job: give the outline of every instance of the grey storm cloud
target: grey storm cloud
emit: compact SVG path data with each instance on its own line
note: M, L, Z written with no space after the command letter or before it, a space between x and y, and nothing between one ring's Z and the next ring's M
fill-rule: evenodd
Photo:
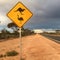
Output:
M0 16L3 16L1 18L2 21L4 21L6 25L6 22L5 21L7 21L8 24L10 22L10 19L6 16L7 13L18 1L20 1L25 4L24 5L26 5L33 12L33 17L29 20L26 25L28 27L34 25L34 26L39 24L40 25L43 26L43 25L46 26L49 25L50 26L50 25L56 25L57 28L60 25L59 21L60 22L60 0L7 0L5 1L5 0L0 0ZM2 20L3 17L5 18ZM1 23L4 24L4 23ZM49 25L49 24L51 24Z
M16 1L9 0L11 1L8 1L4 3L0 3L0 10L1 12L0 13L5 13L3 12L7 13L7 10L8 12L10 8L11 10L12 6L13 6L19 1L23 2L33 13L35 15L36 14L41 16L42 17L50 17L48 16L54 17L55 14L57 14L57 16L60 15L59 12L60 12L59 8L60 10L60 0L35 0L37 1L33 0L28 0L30 1L24 0L26 1L22 0L24 1L20 0L14 0Z
M60 19L60 0L47 0L44 2L46 3L41 6L42 7L36 7L36 11L39 11L36 13L40 15L40 17L45 18L58 18L59 17ZM39 4L37 5L39 6Z
M48 5L47 9L45 10L46 14L45 17L50 18L48 17L53 18L60 18L60 1L56 1L58 2L54 2Z

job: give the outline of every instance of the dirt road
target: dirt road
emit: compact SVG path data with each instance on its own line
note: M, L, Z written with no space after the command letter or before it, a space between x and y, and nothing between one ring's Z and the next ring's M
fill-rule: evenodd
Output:
M43 36L37 34L35 35L27 36L22 38L22 55L24 59L25 60L60 60L60 44L57 43ZM9 41L1 42L0 45L0 49L1 47L0 51L1 53L5 53L7 51L11 50L15 50L19 52L20 54L20 46L19 48L20 44L20 37L19 39L7 40ZM19 55L15 57L7 57L3 59L5 60L20 60L20 55ZM1 50L2 49L4 50ZM1 59L0 58L0 60L1 60Z

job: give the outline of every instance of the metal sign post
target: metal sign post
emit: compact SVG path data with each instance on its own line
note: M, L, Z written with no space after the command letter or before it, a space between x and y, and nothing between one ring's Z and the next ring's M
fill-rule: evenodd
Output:
M20 28L20 60L22 59L22 30L21 29L23 28Z
M21 27L20 30L20 39L22 37L21 34L22 30L21 32Z

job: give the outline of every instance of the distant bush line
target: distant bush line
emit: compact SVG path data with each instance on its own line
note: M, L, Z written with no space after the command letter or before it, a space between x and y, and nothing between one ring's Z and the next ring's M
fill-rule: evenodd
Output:
M15 32L11 33L5 29L3 29L0 34L0 39L6 39L15 38L19 38L20 33L17 31L13 31ZM28 29L26 29L22 28L22 37L25 36L31 35L35 33L34 32Z

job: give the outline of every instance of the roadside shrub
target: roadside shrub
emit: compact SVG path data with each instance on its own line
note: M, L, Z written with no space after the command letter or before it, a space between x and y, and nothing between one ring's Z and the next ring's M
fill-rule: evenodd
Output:
M21 60L26 60L23 58L21 58Z
M6 55L3 56L6 57Z
M0 58L3 58L5 56L2 54L1 53Z
M18 55L18 52L14 51L9 51L11 52L6 52L6 55L9 56L14 56Z

